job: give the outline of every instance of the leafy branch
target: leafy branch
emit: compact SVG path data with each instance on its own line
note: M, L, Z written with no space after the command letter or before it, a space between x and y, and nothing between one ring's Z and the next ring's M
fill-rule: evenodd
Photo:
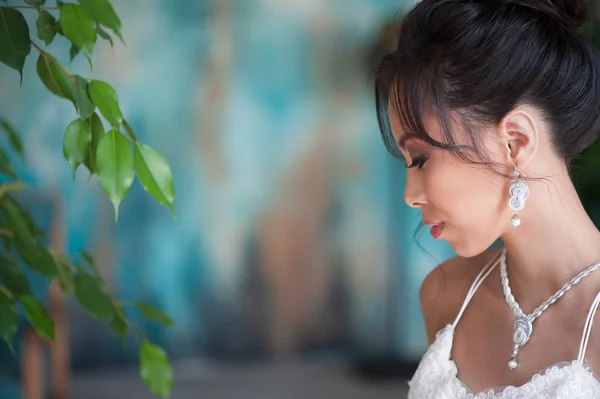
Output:
M71 102L79 116L66 126L62 140L63 154L72 172L73 180L82 163L91 175L97 174L99 184L113 204L116 223L118 221L119 207L137 178L146 192L174 213L173 205L175 194L170 167L166 159L155 149L139 142L133 129L122 114L116 90L108 83L71 73L48 49L59 34L71 43L70 61L82 53L92 69L92 56L98 37L108 41L112 47L114 34L124 43L121 31L121 21L108 0L79 0L75 3L58 1L55 7L45 6L46 0L24 0L24 5L0 5L0 62L18 72L22 84L24 66L33 46L39 53L36 63L37 75L47 89L56 96ZM130 333L140 342L140 364L141 376L154 393L164 398L169 397L173 380L172 367L164 350L149 341L139 327L127 319L123 304L110 297L91 256L87 253L77 254L85 268L72 260L78 258L55 252L45 245L45 233L35 222L29 213L20 206L15 195L27 187L12 167L14 158L24 158L24 150L20 136L9 121L0 118L0 133L4 133L6 145L0 146L0 336L11 348L17 329L18 316L17 305L21 305L27 319L40 336L48 340L54 339L54 324L44 305L34 297L23 267L28 268L52 281L56 281L64 292L79 302L91 316L109 325L123 341ZM171 328L173 322L168 315L143 302L136 302L132 305L146 319ZM44 49L30 37L30 29L20 9L34 10L39 14L35 24L37 38L45 43Z
M15 6L6 6L8 7L18 9L38 9L42 8L48 10L57 10L60 8L58 7L45 7L27 6L28 5L22 6L17 5Z

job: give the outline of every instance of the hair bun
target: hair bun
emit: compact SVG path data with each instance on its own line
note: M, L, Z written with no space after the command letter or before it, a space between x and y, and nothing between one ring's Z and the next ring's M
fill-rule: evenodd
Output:
M581 27L588 20L588 8L586 0L528 0L527 3L530 3L534 7L538 8L542 11L549 13L575 28Z

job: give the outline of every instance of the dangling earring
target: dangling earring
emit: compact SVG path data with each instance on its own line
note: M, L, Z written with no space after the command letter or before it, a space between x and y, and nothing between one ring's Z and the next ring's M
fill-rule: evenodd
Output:
M521 224L521 220L518 214L524 207L525 201L530 195L530 191L529 187L525 182L521 180L521 175L517 169L516 164L515 165L513 175L516 179L511 185L509 189L509 193L510 197L509 202L509 206L514 213L514 214L511 220L513 227L517 227Z

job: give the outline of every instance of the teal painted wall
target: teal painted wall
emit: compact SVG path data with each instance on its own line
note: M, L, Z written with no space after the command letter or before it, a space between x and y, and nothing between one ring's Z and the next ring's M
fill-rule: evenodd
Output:
M383 24L409 5L394 0L360 1L277 0L229 1L112 0L124 23L125 47L117 42L113 51L105 41L97 44L93 74L81 56L70 66L73 71L108 82L117 88L122 109L141 141L161 150L172 166L176 188L176 219L145 194L137 182L121 206L119 224L114 224L111 203L81 167L74 184L61 148L64 128L77 115L70 104L49 94L34 74L34 54L28 58L22 88L15 72L0 65L0 113L23 133L28 162L19 169L40 194L59 198L69 254L88 249L95 257L113 293L125 300L144 299L171 313L178 326L168 332L149 324L144 326L154 340L166 346L174 359L208 356L222 359L320 353L343 357L359 353L394 352L401 356L418 357L426 347L418 299L419 283L435 263L412 239L420 216L403 204L404 167L385 152L377 128L367 56ZM91 320L76 304L69 304L74 369L135 362L136 348L131 342L123 349L109 331ZM421 242L439 262L452 255L448 247L424 237ZM68 58L68 46L59 40L50 47L64 63ZM15 371L0 371L3 379L16 379ZM0 383L0 396L5 397L6 384ZM18 361L2 353L3 362Z

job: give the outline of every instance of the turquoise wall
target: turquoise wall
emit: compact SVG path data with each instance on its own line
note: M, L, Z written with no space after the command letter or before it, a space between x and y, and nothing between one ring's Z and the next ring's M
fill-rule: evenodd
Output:
M361 1L278 0L228 1L112 0L124 23L126 45L98 42L92 74L83 58L77 58L69 68L85 76L105 80L117 89L122 109L141 141L160 150L171 164L177 193L175 221L167 209L156 204L136 182L121 207L119 224L114 223L111 203L82 167L74 184L61 148L64 128L77 115L70 104L49 94L34 74L35 54L28 57L22 88L17 73L0 65L0 115L10 120L22 134L27 150L27 162L19 169L38 192L59 200L69 254L86 248L94 255L113 293L124 300L145 299L172 315L178 326L168 332L149 324L144 326L153 340L167 347L173 358L210 356L222 359L322 352L344 357L357 353L394 352L401 356L418 357L426 347L418 301L419 283L436 262L412 240L420 215L403 204L404 167L386 153L377 130L367 58L381 27L408 5L393 0ZM136 348L131 341L124 350L107 329L96 324L75 303L69 305L74 369L135 362ZM438 262L450 256L449 247L424 237L420 241ZM63 62L68 60L68 44L58 39L50 48ZM17 378L7 370L2 378ZM25 11L33 23L36 13Z

